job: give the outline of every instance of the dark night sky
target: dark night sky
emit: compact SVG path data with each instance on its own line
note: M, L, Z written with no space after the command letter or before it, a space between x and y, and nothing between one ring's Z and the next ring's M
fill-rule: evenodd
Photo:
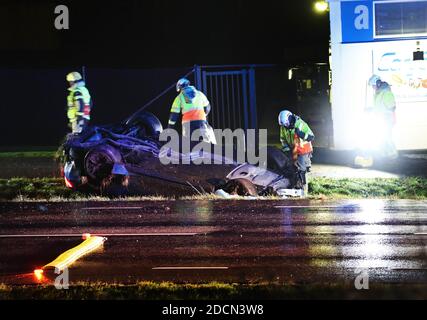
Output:
M167 87L194 65L243 64L272 64L285 66L305 62L328 62L329 23L328 14L318 15L313 10L313 0L267 0L259 1L237 0L204 0L194 1L150 0L91 1L1 0L0 8L0 89L6 93L0 102L2 114L0 122L0 146L33 145L56 145L67 130L65 112L66 87L65 74L84 65L87 69L88 86L94 99L93 123L105 123L122 119ZM275 122L277 109L290 101L286 85L287 74L279 70L263 78L257 76L258 111L266 115L264 122L270 124ZM70 16L70 30L58 30L54 29L55 7L61 4L68 5ZM159 115L162 121L167 121L167 114L175 92L171 92L151 108L165 115Z
M14 64L31 66L42 65L88 65L108 67L115 66L165 67L174 66L187 66L197 64L254 63L282 63L293 59L295 54L294 48L304 47L309 49L303 58L307 60L324 60L328 52L319 50L327 47L329 35L328 15L319 15L313 12L313 0L265 0L261 1L233 0L174 1L170 0L133 1L129 0L113 1L30 1L14 0L0 2L0 29L1 37L0 46L1 64L6 65ZM66 4L70 11L70 30L57 31L54 27L54 7L59 4Z

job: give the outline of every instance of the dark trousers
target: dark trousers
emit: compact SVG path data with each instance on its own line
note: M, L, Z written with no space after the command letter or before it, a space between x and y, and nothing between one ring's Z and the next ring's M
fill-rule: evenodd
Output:
M193 121L187 122L182 124L183 132L183 137L190 139L191 139L192 134L195 130L202 129L206 129L206 121L202 120L195 120L197 121ZM200 137L199 136L199 141L201 141L204 139Z

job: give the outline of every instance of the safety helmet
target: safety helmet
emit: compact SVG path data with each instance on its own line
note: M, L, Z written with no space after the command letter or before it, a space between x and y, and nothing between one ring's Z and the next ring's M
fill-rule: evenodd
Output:
M182 89L189 86L190 85L190 81L189 80L185 78L180 78L182 79L179 79L176 85L176 91L178 92Z
M377 86L377 82L382 80L381 79L378 75L373 74L375 75L372 75L368 82L369 84L369 85L373 86Z
M82 77L80 73L76 72L72 72L68 74L67 73L66 80L70 82L75 82L83 79L82 78Z
M287 110L282 110L284 111L281 111L278 117L278 122L280 126L285 126L283 127L289 128L293 127L295 123L295 115L291 112Z

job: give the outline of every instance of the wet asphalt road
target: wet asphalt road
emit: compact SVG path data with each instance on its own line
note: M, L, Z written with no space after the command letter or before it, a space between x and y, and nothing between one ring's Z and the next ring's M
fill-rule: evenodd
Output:
M82 258L69 268L70 282L95 281L130 283L147 280L183 282L204 282L211 281L248 283L261 282L312 284L336 283L353 285L357 269L364 269L369 275L369 280L374 283L427 284L427 201L413 201L351 200L331 202L300 200L296 201L180 201L35 203L0 203L0 283L14 284L37 283L31 271L46 264L63 252L80 243L82 233L102 235L108 238L102 249Z

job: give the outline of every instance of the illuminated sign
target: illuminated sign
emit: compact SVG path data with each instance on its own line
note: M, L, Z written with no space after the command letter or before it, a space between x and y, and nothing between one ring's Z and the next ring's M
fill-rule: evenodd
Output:
M360 0L358 1L341 1L341 16L342 38L342 43L351 43L380 41L387 38L392 39L400 38L427 37L427 26L425 22L427 19L427 1L389 1Z

